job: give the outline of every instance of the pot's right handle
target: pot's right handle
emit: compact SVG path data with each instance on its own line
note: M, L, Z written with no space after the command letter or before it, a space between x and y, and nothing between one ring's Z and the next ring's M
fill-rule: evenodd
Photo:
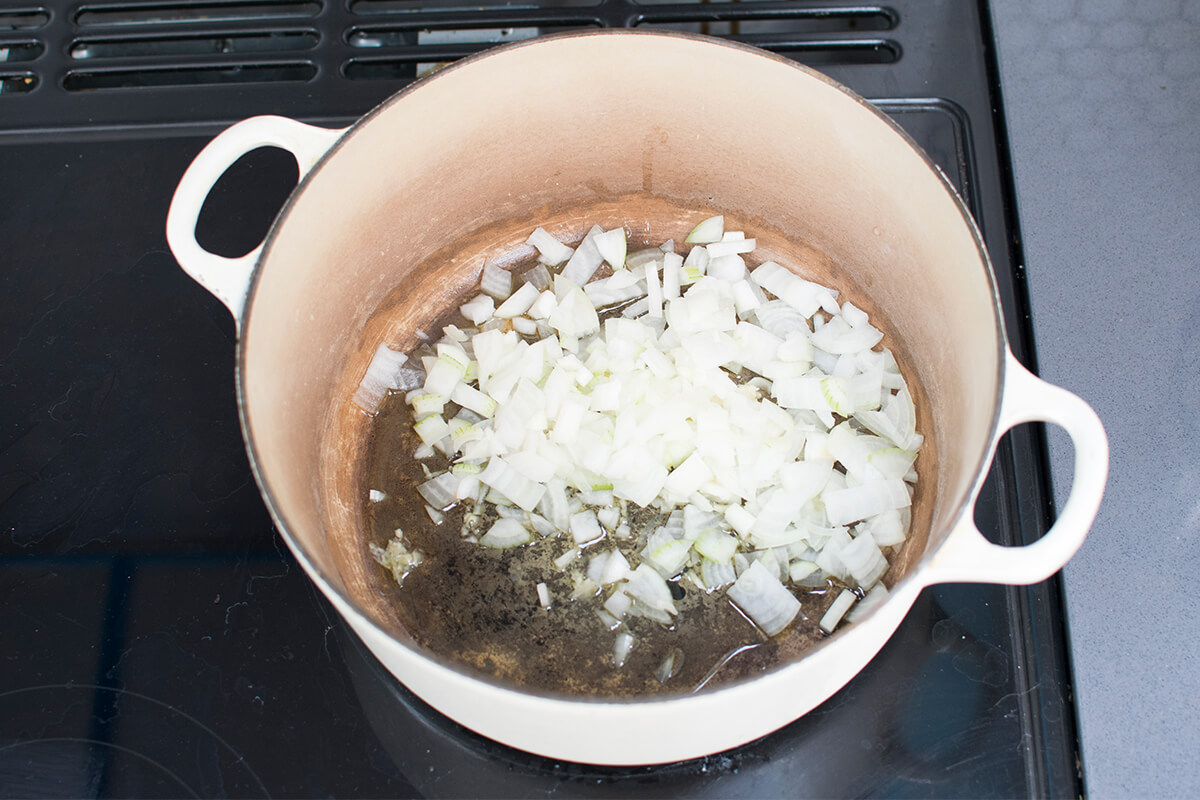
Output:
M289 151L296 159L301 180L346 130L312 126L284 117L266 115L249 118L230 127L219 134L197 155L182 177L173 197L167 217L167 241L180 266L193 278L228 307L239 325L254 265L262 249L262 243L249 253L238 258L223 257L207 251L196 241L195 234L197 220L204 203L216 182L232 164L245 154L260 147L273 146Z
M939 548L928 566L928 583L963 582L1017 584L1032 584L1048 578L1064 566L1082 544L1099 508L1107 478L1109 453L1107 436L1097 415L1089 405L1072 393L1039 379L1023 367L1011 354L1007 353L1006 377L999 424L1001 433L1023 422L1046 421L1065 428L1075 448L1073 482L1068 499L1051 528L1036 542L1023 546L1006 547L989 543L976 528L972 514L966 515Z

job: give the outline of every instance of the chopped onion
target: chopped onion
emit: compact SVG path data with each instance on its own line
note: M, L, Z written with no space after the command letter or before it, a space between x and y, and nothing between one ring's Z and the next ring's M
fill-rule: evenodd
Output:
M496 456L489 461L487 466L479 476L480 481L503 495L525 511L532 511L537 505L546 490L545 486L527 478L511 467L501 457Z
M481 294L459 307L462 315L476 325L481 324L492 318L495 307L494 299L486 294Z
M834 525L846 525L875 515L905 507L911 504L911 499L902 481L893 479L885 479L866 483L859 486L824 492L822 497L829 520Z
M819 566L815 562L799 559L789 563L789 580L793 583L800 583L819 570Z
M542 320L547 319L557 306L557 299L553 291L547 289L543 289L536 300L532 303L527 312L529 317L534 320Z
M614 270L622 268L625 264L627 248L627 241L625 232L623 228L618 228L598 234L592 238L596 248L602 257Z
M663 610L672 616L678 613L671 596L671 592L664 578L648 564L642 563L634 570L624 587L624 591L632 598L650 609Z
M723 588L736 580L737 574L732 560L721 564L704 557L700 564L702 582L706 589L713 591Z
M613 655L613 661L616 667L620 667L624 666L633 647L635 642L633 635L626 631L618 632L614 642Z
M838 596L819 622L819 628L827 634L832 633L843 617L847 613L857 600L857 596L849 590L843 590Z
M578 247L570 258L559 276L578 286L586 284L605 259L597 247L593 235L589 234Z
M488 531L480 538L479 543L487 547L502 549L520 546L529 542L532 538L530 530L518 520L510 518L501 518L496 521Z
M682 667L684 659L684 653L679 647L673 647L656 670L655 674L657 679L662 683L666 683L670 678L677 674Z
M408 358L382 347L358 391L373 410L390 389L404 388L424 456L448 455L451 469L430 476L417 487L434 521L458 503L466 507L463 537L487 547L508 548L563 537L572 547L553 560L573 583L572 599L587 600L613 587L596 612L617 635L613 663L624 663L634 639L623 627L639 616L670 626L678 612L668 578L726 595L759 629L774 637L794 622L801 604L786 586L822 586L830 577L879 597L889 550L906 539L918 447L915 405L881 332L854 303L838 303L838 293L770 261L746 269L757 242L712 216L692 230L686 259L669 244L630 252L625 228L593 228L574 250L539 228L528 239L540 260L514 287L512 272L488 262L482 271L480 293L459 308L475 328L445 327L442 340L421 346L423 372L404 368ZM844 592L821 623L831 632L856 597ZM550 610L549 583L540 583L538 603ZM492 511L496 520L481 537L477 526ZM679 665L670 655L661 668L668 678ZM570 566L590 547L586 568ZM591 279L604 262L614 271ZM564 265L556 275L545 266Z
M571 515L569 525L570 531L577 545L582 547L600 540L604 536L604 532L599 523L595 511L587 510Z
M481 275L481 291L485 294L490 296L496 300L504 300L511 294L512 276L510 272L488 261L484 266Z
M377 411L388 391L393 389L412 388L404 385L411 372L402 369L408 358L406 354L391 350L381 343L377 348L369 364L366 372L353 398L353 402L361 409L372 414Z
M534 246L540 252L543 263L550 266L556 266L568 260L574 252L572 248L560 242L539 226L527 239L527 243Z
M885 584L878 583L860 600L853 607L847 614L845 618L850 622L853 622L873 609L886 600L889 594Z
M715 216L704 220L696 225L684 240L690 244L708 244L720 241L724 230L724 216Z
M838 557L861 589L868 590L874 586L887 570L888 565L881 551L868 530L864 530L848 545L839 551Z
M494 313L495 318L510 319L526 313L539 296L540 292L533 284L523 284L497 307Z
M572 548L554 559L554 563L557 568L561 570L565 570L567 566L577 558L580 554L579 548Z
M728 590L729 597L757 626L770 636L778 634L788 626L800 611L800 603L764 565L756 561L742 573Z
M729 256L752 252L756 246L756 239L730 239L708 244L707 249L711 259L717 259Z

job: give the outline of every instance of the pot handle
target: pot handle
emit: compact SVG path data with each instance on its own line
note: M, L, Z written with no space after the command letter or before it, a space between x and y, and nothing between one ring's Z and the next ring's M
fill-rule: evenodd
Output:
M229 308L239 325L254 266L263 246L262 242L250 253L237 258L228 258L211 253L200 246L195 237L196 223L202 207L214 185L230 166L245 154L262 146L275 146L290 152L296 159L301 180L346 130L312 126L284 117L265 115L250 118L235 124L217 135L194 159L183 175L174 194L167 216L166 237L171 250L181 267L194 279Z
M1097 513L1106 484L1109 457L1108 440L1101 422L1091 407L1074 394L1037 378L1007 352L1005 384L999 423L1001 433L1023 422L1046 421L1062 427L1069 435L1075 448L1073 482L1068 499L1051 528L1037 541L1025 546L1000 546L988 542L975 526L973 514L964 517L938 549L929 566L929 583L965 582L1027 585L1046 579L1062 568L1082 544Z

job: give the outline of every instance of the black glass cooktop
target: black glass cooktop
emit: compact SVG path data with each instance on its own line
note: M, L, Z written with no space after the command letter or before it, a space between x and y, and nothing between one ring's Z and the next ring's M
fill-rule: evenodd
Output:
M466 732L413 697L376 662L306 579L275 532L247 466L234 401L234 325L225 308L181 272L164 243L164 216L177 179L204 143L231 121L258 113L280 113L342 126L424 71L493 43L579 27L638 25L699 31L755 43L818 67L870 98L911 132L960 190L983 228L994 261L1014 353L1032 367L1033 352L987 7L979 2L911 0L880 6L833 2L496 2L488 0L317 0L270 2L147 2L0 6L0 796L596 796L1077 796L1082 792L1058 580L1025 588L949 585L926 590L882 653L849 685L807 717L758 742L710 758L659 767L615 769L560 763L516 752ZM296 178L290 155L265 149L241 159L219 184L200 221L201 243L228 256L246 252L259 241ZM976 521L993 541L1016 544L1038 538L1051 514L1041 430L1027 425L1005 437L979 503Z

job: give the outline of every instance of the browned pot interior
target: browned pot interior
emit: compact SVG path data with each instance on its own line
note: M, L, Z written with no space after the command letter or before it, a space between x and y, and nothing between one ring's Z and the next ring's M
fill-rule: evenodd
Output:
M538 224L564 239L579 240L591 224L628 226L632 242L680 241L697 221L718 212L759 242L752 259L776 259L811 279L829 284L872 314L909 378L926 442L919 460L912 536L887 579L894 584L943 540L985 464L996 409L1003 338L985 255L963 209L926 159L872 108L809 70L749 48L694 37L621 31L573 35L508 47L453 67L403 92L354 128L293 197L264 252L243 328L241 386L252 454L274 511L320 573L379 625L404 639L403 625L377 588L378 577L367 553L365 450L370 420L348 402L377 343L404 350L476 281L485 258L515 264L533 253L522 242Z

